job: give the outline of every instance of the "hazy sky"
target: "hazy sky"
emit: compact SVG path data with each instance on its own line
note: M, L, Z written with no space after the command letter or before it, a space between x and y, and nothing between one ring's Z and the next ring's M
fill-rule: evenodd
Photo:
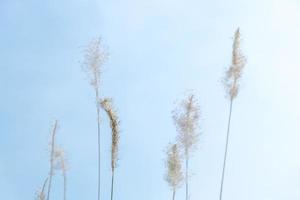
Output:
M48 145L51 126L55 118L60 124L57 140L66 150L70 167L68 174L68 200L97 199L97 132L94 92L81 68L85 46L91 39L101 36L110 53L110 59L106 64L102 75L101 96L113 98L121 120L121 130L120 158L115 179L115 200L171 200L171 193L164 179L164 150L168 143L174 141L177 134L170 115L176 100L182 98L186 91L192 90L199 99L202 113L200 145L190 161L192 174L190 186L191 200L218 200L229 104L220 81L231 60L232 35L237 27L241 28L243 50L247 58L240 94L234 103L228 161L224 190L224 200L300 200L300 125L300 88L299 70L300 66L300 3L296 0L248 0L213 0L209 1L195 0L112 0L108 1L94 0L56 0L48 1L26 0L0 0L0 24L1 28L0 47L1 68L0 79L1 102L0 107L0 199L11 200L33 200L35 192L48 174ZM102 113L102 198L108 200L110 189L110 133L105 113ZM59 173L54 177L53 200L62 199L62 181ZM178 199L184 199L184 188L178 191Z

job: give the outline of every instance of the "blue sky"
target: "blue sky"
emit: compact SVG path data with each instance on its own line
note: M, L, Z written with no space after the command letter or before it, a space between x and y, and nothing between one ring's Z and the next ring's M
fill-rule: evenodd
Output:
M182 98L186 91L192 90L199 99L202 113L200 145L190 162L192 172L191 183L191 200L202 199L214 200L218 197L229 104L220 81L230 62L232 39L235 28L240 27L243 39L242 48L248 60L242 81L241 91L234 104L228 162L224 190L224 200L295 200L300 198L300 147L299 108L300 96L299 88L300 4L297 0L212 1L180 0L155 0L149 1L133 0L113 1L89 0L54 0L50 1L22 0L0 0L0 23L1 29L0 46L0 89L2 93L0 108L0 199L13 200L34 199L34 194L48 173L48 145L50 130L54 118L61 122L57 140L66 150L70 167L68 174L68 199L97 199L97 170L96 115L93 91L81 68L85 46L91 39L101 36L110 53L110 60L106 63L102 77L101 96L113 98L121 119L121 137L119 166L116 172L115 199L136 200L171 199L171 193L164 179L164 150L168 143L173 141L177 134L170 115L176 100ZM107 120L102 112L102 183L103 199L109 198L110 178L109 154L110 134ZM58 173L54 180L53 199L61 199L61 178ZM177 199L184 198L184 189L179 189Z

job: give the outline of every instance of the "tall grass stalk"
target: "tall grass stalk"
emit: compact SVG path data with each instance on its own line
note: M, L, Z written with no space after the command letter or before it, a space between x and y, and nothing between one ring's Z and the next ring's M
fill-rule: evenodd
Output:
M223 192L224 181L225 175L226 165L228 150L230 131L231 118L232 114L233 100L237 97L239 90L239 82L242 75L242 72L246 63L246 59L240 49L240 45L241 39L240 32L239 28L235 31L234 38L232 49L232 61L231 65L227 71L226 72L224 79L224 84L226 92L226 94L228 97L230 101L229 110L229 114L227 128L226 143L225 147L223 164L222 171L221 185L220 188L219 200L222 200Z
M100 142L101 144L100 137L100 110L99 106L100 92L100 76L103 65L107 57L107 53L104 50L101 43L101 39L99 37L98 39L92 40L88 45L86 49L84 66L84 70L85 70L90 79L90 83L92 86L95 92L96 107L97 119L97 132L98 154L98 183L97 192L98 200L100 200L100 176L101 178L100 169L100 164L101 166L100 159Z
M112 136L111 151L111 170L112 174L111 179L111 200L113 200L114 188L114 181L115 169L117 165L118 156L119 144L120 133L119 124L119 119L116 112L113 107L111 99L105 98L107 99L102 100L101 103L102 108L104 109L107 114L110 121L111 132Z
M51 187L52 183L52 179L54 172L54 160L55 144L55 138L58 126L58 123L56 119L52 130L51 136L50 147L50 162L49 179L48 177L49 181L47 195L47 200L51 199L50 198Z
M182 148L185 161L185 191L186 189L185 196L186 200L188 200L189 196L189 161L192 151L195 150L197 144L199 139L199 133L198 133L200 114L200 109L194 95L188 95L187 98L182 101L178 108L173 111L173 117L175 125L177 129L178 135L177 139Z
M167 156L166 165L167 171L165 177L165 179L171 188L172 190L172 200L175 200L176 190L180 187L183 180L183 175L181 169L182 171L181 161L177 144L172 144L171 146L170 144L167 150Z

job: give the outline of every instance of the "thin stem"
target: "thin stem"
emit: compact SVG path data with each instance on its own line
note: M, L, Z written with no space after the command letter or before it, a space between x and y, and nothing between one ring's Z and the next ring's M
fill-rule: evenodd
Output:
M99 95L98 88L97 86L95 90L96 92L96 98L97 114L97 131L98 141L97 139L98 143L98 200L100 200L100 111L98 103L99 99Z
M47 196L47 200L51 199L50 198L50 194L52 181L53 171L54 154L55 141L55 137L57 126L57 121L55 121L54 127L52 133L51 146L50 163L49 181L48 188Z
M186 156L186 177L185 175L186 183L186 200L188 200L188 159Z
M173 195L172 200L175 200L175 195L176 191L177 190L173 189Z
M46 178L43 185L41 193L44 194L45 189L48 179L49 178Z
M224 178L225 174L226 164L228 148L229 139L230 133L230 129L231 117L232 111L233 99L231 99L230 102L230 106L228 122L227 132L226 143L224 156L223 167L221 183L220 193L219 200L222 200L223 190Z
M113 200L114 184L114 171L112 171L111 185L111 200Z
M66 180L67 182L66 177L66 173L67 172L63 171L63 176L64 188L64 192L63 190L64 194L64 200L66 200L66 187L67 185Z

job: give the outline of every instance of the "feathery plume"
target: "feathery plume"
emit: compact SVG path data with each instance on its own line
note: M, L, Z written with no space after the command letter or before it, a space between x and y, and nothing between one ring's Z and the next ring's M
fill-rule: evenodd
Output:
M231 100L233 100L237 95L239 91L239 81L242 75L243 70L246 63L246 59L242 52L240 48L241 37L239 28L238 28L235 33L232 48L232 61L231 65L227 71L226 70L225 76L223 81L226 92L230 99Z
M97 39L92 40L88 45L85 52L83 67L84 70L87 74L90 80L90 83L94 88L97 92L99 90L100 82L100 77L101 71L103 67L104 62L108 59L108 54L105 50L102 45L101 38L97 38Z
M194 95L188 95L188 97L181 102L180 107L179 107L173 111L173 118L178 134L178 140L184 150L185 157L189 157L191 152L194 150L198 141L199 135L198 130L200 115L200 111L199 106L196 100Z
M118 153L119 135L120 130L119 129L119 119L116 112L113 107L111 99L105 98L105 99L101 101L101 105L103 109L104 109L108 116L110 121L110 125L112 133L111 155L111 168L112 172L111 189L111 200L113 199L114 178L114 173L117 163L118 157Z
M98 194L98 200L100 200L100 148L100 110L98 100L99 102L100 90L100 76L102 68L104 63L108 57L108 54L104 49L102 45L101 40L99 37L98 39L92 40L89 44L86 49L84 65L84 69L89 77L90 78L90 82L93 87L95 91L96 108L97 114L97 121L98 151L98 186L97 190Z
M240 37L240 32L239 28L235 31L234 38L234 39L232 47L232 62L230 67L229 68L226 72L224 80L224 84L227 96L228 96L230 100L229 113L227 128L226 141L222 171L221 185L220 188L219 200L222 200L223 191L223 187L225 175L227 156L229 140L230 132L231 115L232 115L233 100L237 97L239 90L239 82L241 78L244 67L246 63L246 59L242 52L241 53L240 45L241 35Z
M183 180L183 175L181 169L182 169L180 157L177 144L172 144L171 146L170 144L167 150L167 157L166 164L167 172L165 176L165 179L169 185L172 189L173 193L172 199L175 200L175 198L176 190L180 187Z
M173 111L173 118L178 134L178 138L177 138L180 145L184 152L186 172L185 176L186 190L186 200L188 200L189 195L188 190L188 185L189 171L188 166L190 155L193 150L195 150L197 142L198 142L199 135L198 131L200 116L200 109L194 95L189 95L188 97L181 102L180 107L179 107Z

